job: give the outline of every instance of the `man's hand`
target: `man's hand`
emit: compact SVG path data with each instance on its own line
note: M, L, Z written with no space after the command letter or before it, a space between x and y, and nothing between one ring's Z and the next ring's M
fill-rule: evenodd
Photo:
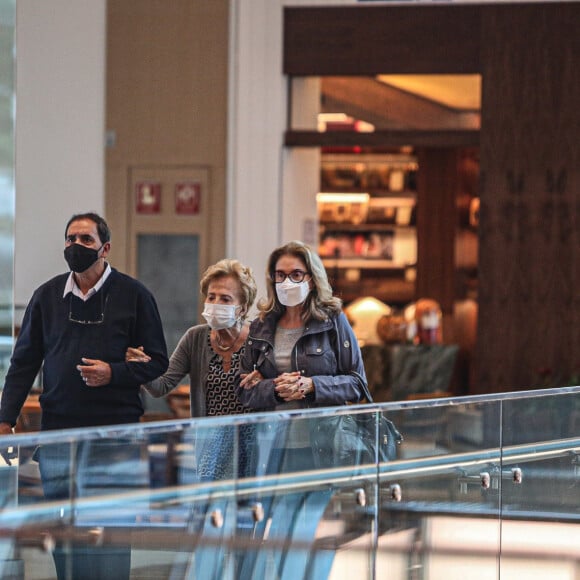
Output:
M82 378L88 387L99 387L107 385L110 383L112 374L111 368L109 364L103 361L94 359L82 358L83 365L77 365L77 369L80 373Z
M17 457L16 447L0 447L0 455L4 460L8 466L12 465L11 460ZM0 423L0 436L5 435L11 435L13 432L12 426L8 423Z

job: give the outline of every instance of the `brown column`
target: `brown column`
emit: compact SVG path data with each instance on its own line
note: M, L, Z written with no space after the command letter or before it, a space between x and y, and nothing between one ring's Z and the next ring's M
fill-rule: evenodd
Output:
M481 149L481 196L479 273L478 392L487 392L525 388L538 384L541 369L552 369L553 383L564 384L580 361L580 168L579 157L580 119L580 77L577 72L580 47L577 26L580 14L580 4L559 4L557 9L549 4L489 7L482 11L482 63L483 83Z
M458 151L453 148L440 148L438 149L419 149L418 154L419 169L418 176L417 222L418 251L417 270L417 298L426 297L437 300L445 314L452 314L454 295L454 245L457 220L456 199L458 184L459 158Z

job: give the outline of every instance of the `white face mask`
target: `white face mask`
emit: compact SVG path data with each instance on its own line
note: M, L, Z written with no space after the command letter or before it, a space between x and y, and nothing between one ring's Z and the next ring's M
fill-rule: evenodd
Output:
M433 311L425 314L421 318L421 325L423 329L432 330L439 328L440 321L439 316L437 312Z
M288 278L283 282L275 285L277 296L280 302L285 306L291 307L302 304L308 295L310 290L309 286L309 282L305 280L299 283L294 283Z
M232 305L209 303L205 303L202 315L210 327L215 330L218 330L230 328L236 325L238 321L236 314L237 305Z

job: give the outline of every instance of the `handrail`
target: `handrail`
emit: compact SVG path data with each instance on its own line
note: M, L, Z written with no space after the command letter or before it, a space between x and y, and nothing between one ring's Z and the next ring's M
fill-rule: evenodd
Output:
M309 567L318 558L346 557L359 547L361 560L370 554L372 578L388 552L420 564L429 554L488 558L492 568L499 556L522 557L532 562L557 557L578 564L576 541L580 515L574 495L580 470L580 439L577 428L580 386L539 391L263 413L12 435L0 438L0 449L10 447L20 455L12 467L0 468L0 477L8 485L0 512L0 545L15 549L28 547L50 552L58 541L103 548L126 544L128 537L134 538L133 549L179 553L165 566L173 572L195 552L195 565L204 566L219 553L248 554L250 558L235 560L253 569L255 560L263 566L275 553L276 566L301 578L297 565L310 553ZM259 470L265 470L277 451L279 425L299 420L316 426L317 419L342 414L387 414L406 436L398 456L394 461L242 477L204 482L197 479L202 450L223 432L244 438L243 425L256 425ZM70 445L71 450L85 451L78 475L78 494L72 500L44 501L38 467L31 459L36 445ZM99 488L105 465L90 460L90 449L100 450L102 440L122 440L148 454L116 460L116 472L104 480L117 488ZM471 527L458 549L440 539L454 525ZM537 533L544 534L545 554L525 541L531 521ZM132 472L147 466L150 460L152 479L133 479ZM537 428L527 430L537 409L549 411L538 415ZM16 494L24 490L28 502L16 507ZM234 439L234 450L242 439Z
M84 511L124 506L149 504L155 508L150 512L155 514L155 509L164 509L190 502L204 502L249 497L295 491L306 491L315 488L327 489L346 484L367 482L376 476L382 482L449 473L456 473L458 478L468 473L470 468L480 468L485 465L505 465L580 455L580 438L568 438L532 444L507 446L502 450L494 448L472 452L465 452L420 458L404 459L386 463L357 465L278 474L208 482L203 482L151 490L136 490L108 495L77 498L73 501L47 502L22 507L6 508L0 512L0 532L15 525L22 525L23 508L27 515L27 519L37 524L58 512L60 521L74 520ZM128 509L144 517L143 511Z
M349 413L362 413L379 412L387 414L402 411L443 407L463 407L477 404L546 398L561 395L580 394L580 386L534 390L422 400L389 402L333 407L323 407L285 411L251 413L239 415L194 418L108 426L47 431L32 433L22 433L0 436L2 447L11 446L26 446L31 447L41 444L72 442L109 438L152 436L173 433L179 433L194 426L208 428L230 425L237 426L249 424L261 424L301 418L314 420L319 417Z

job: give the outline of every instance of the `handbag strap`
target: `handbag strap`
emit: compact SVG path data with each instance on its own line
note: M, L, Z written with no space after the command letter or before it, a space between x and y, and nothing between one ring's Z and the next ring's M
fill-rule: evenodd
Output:
M368 388L366 381L361 376L358 372L354 371L350 371L349 374L353 376L357 379L362 390L366 398L369 403L373 403L374 401L372 396Z
M345 371L345 370L341 368L341 361L339 345L340 343L340 336L337 323L335 318L333 318L333 322L336 340L335 351L335 355L337 359L337 363L340 374L348 374L356 378L363 393L365 397L370 404L374 402L369 390L366 380L357 372L352 370Z
M402 435L398 430L394 423L389 419L388 419L381 414L381 419L384 424L388 430L390 435L394 440L397 445L400 445L404 439ZM348 373L356 378L366 398L369 403L373 403L374 401L372 396L368 388L367 382L363 378L357 371L351 371Z

